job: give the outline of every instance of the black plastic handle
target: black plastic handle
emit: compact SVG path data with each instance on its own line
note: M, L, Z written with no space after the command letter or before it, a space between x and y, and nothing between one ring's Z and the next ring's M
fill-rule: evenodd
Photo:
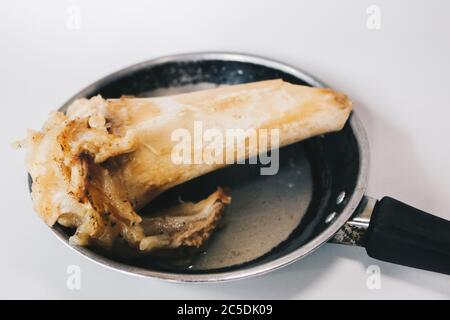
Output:
M377 259L402 265L448 274L450 274L450 221L438 217L417 209L399 201L389 197L385 197L378 201L375 205L365 239L365 245L368 255Z

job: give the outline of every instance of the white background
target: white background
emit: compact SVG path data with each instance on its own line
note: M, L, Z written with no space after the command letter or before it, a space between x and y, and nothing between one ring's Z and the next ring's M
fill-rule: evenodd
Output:
M303 68L336 89L347 93L355 102L355 108L367 129L371 145L371 171L368 193L373 196L391 195L424 209L450 219L450 151L448 139L450 108L450 1L260 1L252 0L202 1L80 1L14 1L3 1L0 16L0 146L1 150L0 195L0 298L339 298L450 298L450 277L376 261L367 257L363 249L328 244L301 261L265 276L238 282L208 285L183 285L133 277L103 268L74 253L58 241L33 211L27 188L23 152L10 149L10 143L25 136L26 128L40 128L50 111L57 108L76 92L99 78L128 65L167 54L207 50L244 52L265 56ZM81 290L68 291L66 267L73 264L81 266ZM368 30L366 9L371 3L381 7L381 30ZM366 268L373 264L379 265L382 273L380 290L368 290ZM67 29L68 7L73 4L79 6L81 13L80 30Z

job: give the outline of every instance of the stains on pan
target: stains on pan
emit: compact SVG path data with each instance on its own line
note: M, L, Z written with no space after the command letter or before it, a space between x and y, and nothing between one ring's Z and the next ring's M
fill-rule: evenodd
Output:
M169 280L194 282L230 280L263 273L277 268L303 257L331 237L350 216L362 197L367 177L367 162L368 152L365 134L356 116L352 115L342 131L311 139L280 149L280 170L275 176L260 176L258 165L234 165L193 180L166 192L142 210L141 214L149 214L153 211L177 203L178 199L196 201L205 197L219 186L228 187L234 200L226 210L222 224L207 244L198 250L180 250L175 253L159 252L145 258L119 254L107 254L87 248L72 248L94 261L111 268L131 274L161 278ZM89 97L99 94L106 98L116 98L122 95L155 96L178 93L225 85L280 78L295 84L314 86L322 86L320 82L299 70L270 60L246 55L219 53L206 53L172 56L142 63L120 71L99 81L82 91L66 103L62 110L77 97ZM53 229L58 237L66 243L72 231L57 225Z

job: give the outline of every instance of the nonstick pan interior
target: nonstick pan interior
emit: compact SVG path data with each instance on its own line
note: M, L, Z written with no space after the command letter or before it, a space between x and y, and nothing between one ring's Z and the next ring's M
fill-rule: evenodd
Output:
M260 176L258 165L234 165L188 182L164 193L148 206L142 210L141 214L151 214L154 210L176 204L180 198L184 201L197 201L207 196L219 186L228 188L232 197L232 203L226 210L222 224L205 247L199 249L173 252L159 252L145 258L113 253L97 253L111 260L135 267L162 272L193 274L226 272L260 265L293 252L319 235L338 217L353 193L358 180L359 164L358 145L351 126L348 122L342 131L311 139L280 149L280 170L275 176ZM88 88L75 97L89 97L99 94L106 98L117 98L123 95L148 96L171 94L225 85L280 78L295 84L316 85L308 78L299 78L291 74L269 66L243 61L207 59L177 62L169 61L154 65L139 65L110 77ZM55 225L57 233L66 238L74 231Z

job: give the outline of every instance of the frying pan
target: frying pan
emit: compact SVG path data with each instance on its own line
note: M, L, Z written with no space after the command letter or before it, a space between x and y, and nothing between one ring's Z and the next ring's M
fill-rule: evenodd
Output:
M280 171L274 176L260 176L258 165L234 165L188 182L163 194L140 213L149 215L154 210L174 204L178 198L195 201L204 198L218 186L229 188L233 201L225 212L222 225L203 248L153 256L125 258L121 255L108 254L91 248L70 246L67 241L73 231L56 224L52 229L57 237L71 248L101 265L130 274L181 282L214 282L245 278L266 273L301 259L328 241L363 246L370 257L398 264L450 274L450 221L429 214L389 197L376 200L365 195L369 164L369 149L367 137L356 111L352 113L344 128L339 132L317 137L280 149ZM106 98L117 98L122 95L153 96L178 93L217 86L280 78L295 84L324 87L323 83L297 68L256 56L231 53L195 53L164 57L138 64L112 74L87 87L69 100L60 110L64 110L76 98L93 96L99 94Z

